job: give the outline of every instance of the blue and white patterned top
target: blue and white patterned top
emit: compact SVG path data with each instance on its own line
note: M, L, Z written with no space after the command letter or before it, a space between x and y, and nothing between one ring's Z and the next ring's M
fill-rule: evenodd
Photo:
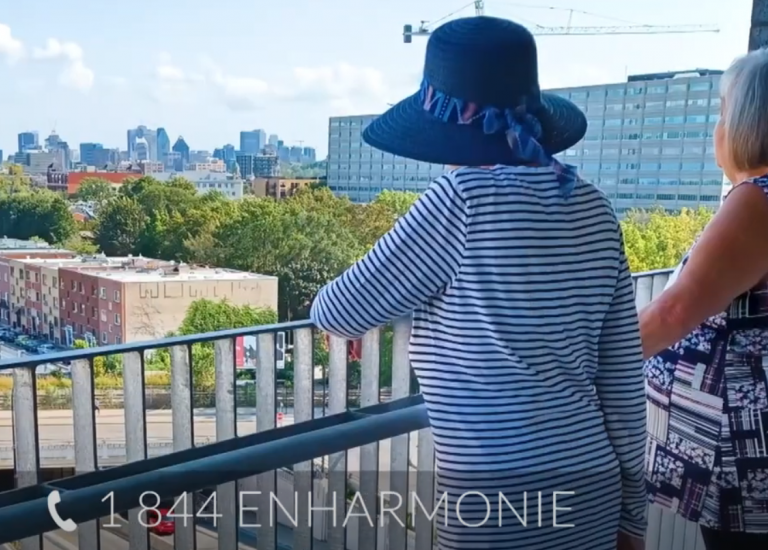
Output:
M428 410L435 442L439 484L450 493L469 486L456 481L458 475L477 475L474 482L495 490L529 492L537 482L569 472L579 472L562 491L574 490L578 496L572 515L578 528L547 531L490 529L478 539L478 532L438 525L440 548L508 548L510 544L524 544L526 548L571 549L576 532L580 548L614 550L617 529L643 536L647 523L643 464L646 422L641 348L632 282L624 252L618 222L607 198L592 185L579 180L570 196L564 198L553 168L499 166L489 169L461 168L436 179L428 190L364 258L319 292L310 315L319 328L342 337L358 338L371 329L413 312L410 357Z

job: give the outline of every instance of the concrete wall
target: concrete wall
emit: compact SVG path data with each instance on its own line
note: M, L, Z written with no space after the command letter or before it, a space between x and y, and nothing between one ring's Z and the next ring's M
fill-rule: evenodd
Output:
M124 326L125 342L159 338L171 331L177 330L184 318L188 308L193 302L204 298L215 301L226 300L235 305L247 305L252 307L277 309L278 286L276 278L271 277L231 280L188 280L169 277L167 281L124 283L125 322Z

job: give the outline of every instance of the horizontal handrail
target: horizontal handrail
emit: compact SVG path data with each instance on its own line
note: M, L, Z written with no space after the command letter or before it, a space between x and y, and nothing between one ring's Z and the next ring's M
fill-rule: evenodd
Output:
M245 336L291 331L304 328L310 328L314 326L310 319L290 322L223 330L192 335L174 336L161 339L149 340L95 347L69 350L40 355L27 355L7 360L0 360L0 370L4 370L22 367L34 367L47 363L61 363L84 359L90 359L101 356L144 351L175 346L185 346L195 344L235 338Z
M164 500L227 483L316 458L359 447L429 427L429 421L421 396L412 396L391 402L368 407L226 441L195 449L191 449L102 471L83 474L51 483L19 489L4 494L0 515L0 544L21 539L59 528L48 513L47 494L54 490L60 491L61 500L57 507L60 516L81 523L137 508L141 494L148 491L156 493ZM223 452L220 447L233 445L237 448ZM131 468L147 470L131 476ZM170 464L158 468L160 460Z
M182 346L259 334L282 332L315 327L309 319L289 322L224 330L191 335L176 336L158 339L63 351L40 355L28 355L0 361L0 371L22 367L34 367L48 363L64 363L84 359L90 359L101 356L144 351L175 346ZM635 278L673 273L674 268L667 268L632 274Z

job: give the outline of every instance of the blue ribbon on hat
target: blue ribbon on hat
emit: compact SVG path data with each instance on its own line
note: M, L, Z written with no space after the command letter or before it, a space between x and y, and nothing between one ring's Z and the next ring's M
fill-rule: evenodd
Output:
M527 105L524 104L514 109L500 109L493 107L481 106L476 103L462 100L435 89L425 79L422 83L420 93L424 109L444 122L460 124L479 124L481 120L484 133L490 135L504 133L515 158L521 163L528 163L551 167L555 170L562 194L566 197L572 192L578 179L577 168L572 165L562 163L547 153L538 141L544 133L540 121L528 111Z

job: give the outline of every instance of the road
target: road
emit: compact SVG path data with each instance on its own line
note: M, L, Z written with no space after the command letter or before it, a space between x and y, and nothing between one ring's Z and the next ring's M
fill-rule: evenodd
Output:
M38 412L40 431L40 443L42 450L41 463L42 467L61 467L73 465L74 442L72 410L46 410ZM105 457L101 450L109 445L116 448L110 449L110 459L103 461L110 465L120 463L125 451L120 448L125 442L124 413L122 409L111 409L98 412L96 419L96 434L100 459ZM159 452L170 452L172 440L171 410L146 410L147 436L148 443L157 447ZM194 417L194 431L197 444L216 441L215 409L196 409ZM0 411L0 467L12 467L13 428L11 411ZM255 408L240 408L238 412L237 435L248 435L256 432ZM389 471L390 457L390 441L380 442L380 471ZM348 472L359 471L359 449L351 449L349 453ZM411 437L410 461L415 464L417 447L417 437ZM282 424L288 425L293 423L293 413L288 409ZM316 407L315 414L319 416L323 413L322 407Z

